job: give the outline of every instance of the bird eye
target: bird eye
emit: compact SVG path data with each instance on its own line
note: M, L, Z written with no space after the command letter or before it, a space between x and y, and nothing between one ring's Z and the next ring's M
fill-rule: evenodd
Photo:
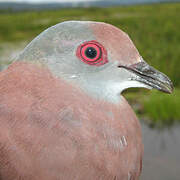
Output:
M90 41L86 42L80 45L77 50L77 55L79 58L80 59L87 64L92 65L94 65L99 66L104 64L108 62L107 59L107 53L105 49L101 44L96 41Z
M96 49L92 47L88 47L87 49L86 47L85 53L86 57L93 59L97 56L97 50Z

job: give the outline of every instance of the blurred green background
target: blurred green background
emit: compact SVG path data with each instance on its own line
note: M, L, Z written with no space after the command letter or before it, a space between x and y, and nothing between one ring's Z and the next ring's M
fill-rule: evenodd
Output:
M144 120L152 127L162 128L171 126L172 124L180 122L180 44L180 3L165 3L167 4L145 5L138 5L121 7L95 8L73 8L54 10L38 11L14 12L5 10L0 12L0 68L10 63L14 56L29 42L41 32L50 26L66 20L86 20L103 21L114 25L120 28L124 31L128 33L138 49L140 53L147 62L170 77L174 84L175 90L171 95L161 93L155 90L151 91L142 89L132 89L128 90L123 93L135 110L139 117Z

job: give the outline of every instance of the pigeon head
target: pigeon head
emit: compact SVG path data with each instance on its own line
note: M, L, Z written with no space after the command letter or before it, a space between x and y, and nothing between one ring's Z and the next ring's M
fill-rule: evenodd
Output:
M126 33L115 27L106 23L86 21L68 21L66 22L60 23L47 29L34 39L24 50L19 56L17 60L26 61L39 64L39 63L45 65L55 76L64 80L85 91L86 93L99 99L105 99L109 101L115 102L119 101L119 94L125 89L132 87L142 87L150 89L154 88L167 93L172 93L172 84L168 77L147 64L140 55L138 51Z

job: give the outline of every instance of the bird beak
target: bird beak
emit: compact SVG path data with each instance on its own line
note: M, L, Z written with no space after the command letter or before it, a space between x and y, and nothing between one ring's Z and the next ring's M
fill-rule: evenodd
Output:
M157 89L166 93L172 93L173 89L173 85L170 79L164 74L155 69L149 65L144 61L141 61L141 62L128 66L120 66L118 67L124 68L136 75L131 78L131 80L134 80L140 82L153 88Z

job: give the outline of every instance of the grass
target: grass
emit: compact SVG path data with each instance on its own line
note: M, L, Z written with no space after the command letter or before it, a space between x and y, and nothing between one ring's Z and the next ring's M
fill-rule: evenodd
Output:
M136 98L136 96L140 97L138 103L142 104L143 110L153 123L157 123L166 124L170 119L174 121L177 120L180 122L180 117L177 111L180 107L179 101L180 75L180 23L179 19L180 15L180 3L174 3L170 4L145 5L121 7L97 8L85 8L63 9L51 11L27 12L10 13L6 12L0 13L0 55L2 50L2 44L9 42L17 44L19 42L32 40L37 35L48 27L60 22L67 20L89 20L102 21L113 24L128 33L138 49L140 53L147 62L166 74L171 78L176 88L176 90L174 94L170 96L155 92L148 94L148 98L141 98L145 92L141 90L136 93L133 93L133 97L129 99L132 101ZM131 97L131 91L127 96Z
M180 120L180 110L179 112L180 104L180 90L175 90L173 94L171 95L165 95L156 91L153 91L151 95L149 97L145 96L143 104L144 104L144 112L146 112L146 116L149 117L151 117L151 119L149 122L150 124L154 126L155 125L159 127L163 127L164 125L169 126L173 124L178 120ZM160 117L162 118L159 118Z
M141 91L135 93L133 92L125 92L124 94L130 103L134 106L133 108L139 117L147 122L151 127L155 127L162 128L171 126L178 122L180 123L180 110L179 112L180 106L180 89L175 89L172 95L162 93L156 90L148 91L150 90L139 90Z

